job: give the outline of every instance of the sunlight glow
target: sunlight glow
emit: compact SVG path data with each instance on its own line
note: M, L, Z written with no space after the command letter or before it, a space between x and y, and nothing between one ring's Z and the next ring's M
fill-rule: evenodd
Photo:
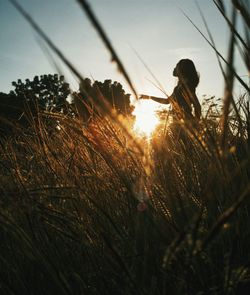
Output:
M154 102L150 100L139 100L134 103L135 108L133 112L133 114L136 118L135 119L134 127L133 128L136 133L142 136L145 136L150 137L159 123L160 123L160 121L156 113L156 112L159 108L159 106Z

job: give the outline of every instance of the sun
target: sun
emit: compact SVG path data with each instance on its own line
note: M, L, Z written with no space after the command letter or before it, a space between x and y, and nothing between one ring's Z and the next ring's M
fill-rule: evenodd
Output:
M158 104L150 100L139 100L134 103L135 108L133 112L133 114L135 117L135 121L133 129L138 135L143 136L150 137L159 123L160 123L160 120L156 113L156 112L159 108Z

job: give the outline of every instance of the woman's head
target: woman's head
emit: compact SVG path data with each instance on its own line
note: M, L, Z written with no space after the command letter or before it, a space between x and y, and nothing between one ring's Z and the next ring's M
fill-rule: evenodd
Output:
M189 86L193 88L196 88L199 82L199 77L194 64L190 59L181 59L177 64L173 72L173 75L179 78L180 81L185 83Z

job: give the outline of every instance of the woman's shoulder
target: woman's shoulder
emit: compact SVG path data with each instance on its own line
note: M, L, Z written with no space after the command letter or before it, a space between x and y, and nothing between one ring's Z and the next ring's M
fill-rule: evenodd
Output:
M182 84L178 84L177 87L176 85L173 91L173 94L176 95L180 95L183 91L184 88Z
M184 83L179 82L176 86L175 85L174 91L180 91L186 88L188 86Z
M174 89L174 93L175 92L178 94L184 93L188 92L189 94L192 93L190 94L195 94L195 88L191 87L188 85L183 83L179 83Z

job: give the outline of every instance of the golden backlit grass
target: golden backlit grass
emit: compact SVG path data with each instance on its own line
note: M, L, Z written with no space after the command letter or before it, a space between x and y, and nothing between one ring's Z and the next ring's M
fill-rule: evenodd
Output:
M133 134L131 122L120 118L103 103L95 107L103 114L86 127L80 119L60 115L40 113L38 118L33 118L30 129L20 129L11 136L1 139L0 160L1 190L0 229L0 292L6 294L246 294L249 289L250 236L249 221L250 174L249 165L250 130L249 87L240 77L233 66L236 46L241 48L243 60L248 68L249 44L248 29L240 35L236 27L236 17L240 18L245 27L249 29L249 11L242 1L234 0L232 17L228 16L222 1L214 1L232 32L228 47L228 57L224 58L217 50L208 28L209 41L220 62L225 62L226 68L221 67L225 82L225 95L221 101L222 113L217 105L217 101L207 100L201 122L195 125L189 122L170 124L163 120L150 141ZM86 2L82 0L81 4L132 89L136 92L124 68L103 30ZM17 7L40 35L81 81L81 75L61 53L26 13ZM245 95L236 99L233 94L233 84L236 78L245 89ZM51 119L59 128L49 124Z
M42 115L30 129L2 141L1 150L1 213L0 217L1 235L1 288L6 293L22 294L33 292L40 294L50 293L127 294L164 294L170 290L174 294L184 294L191 289L193 294L206 288L214 288L235 290L248 276L248 237L250 233L247 225L249 221L249 153L246 129L240 130L234 124L227 142L229 149L223 154L219 143L220 127L211 113L200 123L199 130L183 125L179 126L171 125L165 130L161 125L150 142L128 134L109 118L97 119L86 129L78 119L64 117L60 115L50 118L58 120L60 129L49 130L43 122ZM245 125L249 119L242 117Z

